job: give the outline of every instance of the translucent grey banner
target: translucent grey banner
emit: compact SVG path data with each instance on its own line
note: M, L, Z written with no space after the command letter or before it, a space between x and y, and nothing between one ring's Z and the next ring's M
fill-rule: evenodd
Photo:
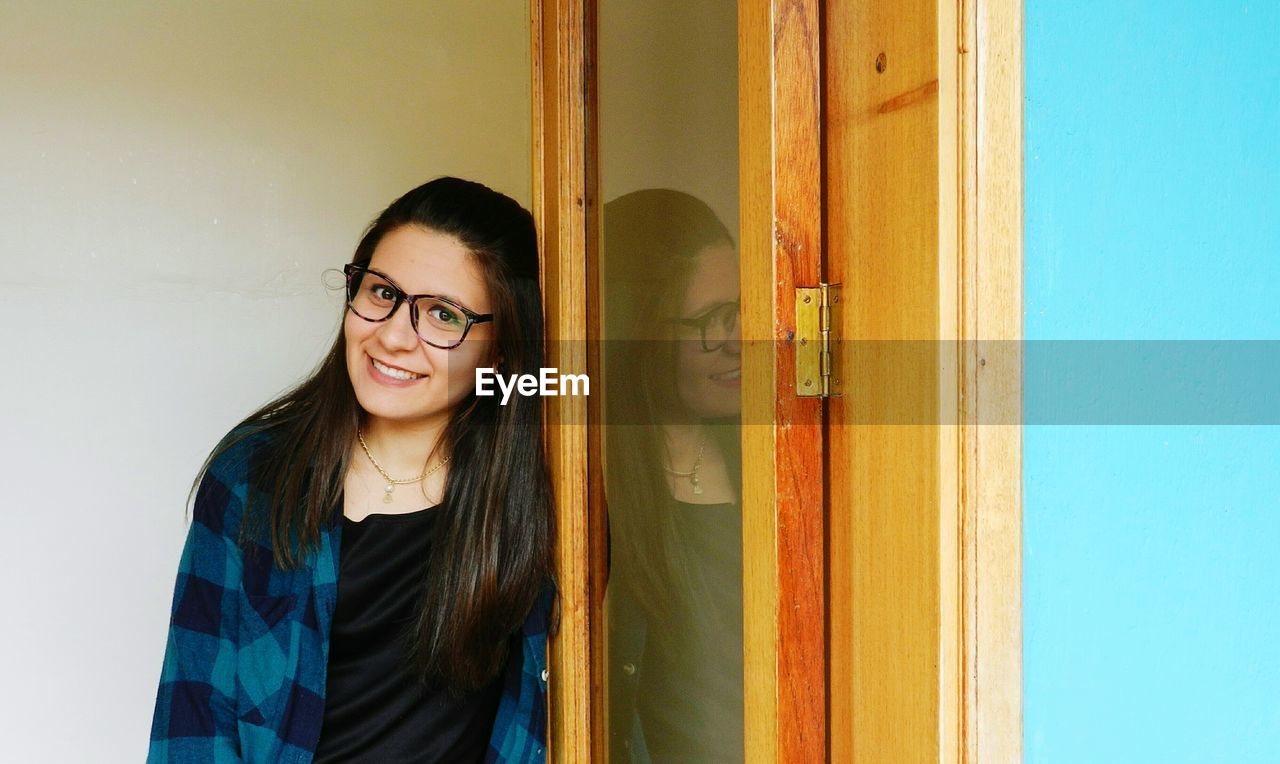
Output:
M829 399L826 421L849 425L955 425L961 421L982 425L1280 425L1280 340L1046 340L1042 341L978 341L967 343L924 341L846 341L832 344L831 385L839 394ZM822 407L775 405L770 389L795 390L794 343L740 342L708 353L695 341L613 341L588 345L565 343L548 347L548 366L566 363L557 373L584 374L588 348L594 353L589 388L593 408L605 425L689 424L706 421L760 424L783 422L799 425L818 423ZM975 371L983 386L965 397L959 409L962 364Z

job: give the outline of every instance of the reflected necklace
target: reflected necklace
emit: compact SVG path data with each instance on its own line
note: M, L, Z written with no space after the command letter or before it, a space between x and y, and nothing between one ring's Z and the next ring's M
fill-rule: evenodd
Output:
M683 478L689 478L692 486L693 495L701 495L703 492L699 476L699 471L702 463L705 444L705 433L701 433L699 438L697 454L691 470L686 472L682 472L674 470L664 464L665 471L674 477Z
M383 503L390 504L393 500L392 494L396 485L401 485L417 483L422 481L448 463L451 457L446 457L435 466L414 479L394 479L385 471L372 455L363 437L360 429L358 427L357 432L358 441L367 457L377 471L386 482L384 489Z

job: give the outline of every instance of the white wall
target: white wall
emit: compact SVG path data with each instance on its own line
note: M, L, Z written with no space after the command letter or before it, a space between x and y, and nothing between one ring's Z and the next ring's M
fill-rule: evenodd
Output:
M479 3L464 0L327 2L112 3L8 0L0 8L0 333L4 348L0 469L5 485L0 525L1 628L0 761L141 761L145 754L191 480L207 451L236 420L308 371L323 353L338 325L341 300L322 289L320 271L347 261L365 224L397 195L438 174L478 179L528 204L530 194L527 0Z
M598 81L602 197L605 203L634 190L654 187L675 189L694 195L709 204L737 239L738 215L738 132L736 4L725 0L610 0L599 4Z

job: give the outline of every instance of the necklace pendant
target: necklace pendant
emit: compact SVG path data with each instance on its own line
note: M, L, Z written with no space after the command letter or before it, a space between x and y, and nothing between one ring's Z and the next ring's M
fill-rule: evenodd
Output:
M702 495L703 491L702 487L699 479L696 476L691 479L692 486L692 490L694 495Z
M388 504L392 503L393 499L392 493L394 489L394 484L388 483L385 487L385 491L383 499L383 504Z

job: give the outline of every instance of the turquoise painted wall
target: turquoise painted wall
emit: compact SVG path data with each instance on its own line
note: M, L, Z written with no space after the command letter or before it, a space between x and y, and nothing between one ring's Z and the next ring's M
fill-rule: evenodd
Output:
M1028 762L1280 762L1280 427L1257 425L1036 425L1037 386L1072 369L1043 356L1040 370L1028 364L1025 442L1025 749ZM1026 158L1025 335L1028 340L1280 340L1280 2L1080 2L1029 0L1026 5ZM1219 396L1245 395L1232 385L1233 372L1223 376Z

